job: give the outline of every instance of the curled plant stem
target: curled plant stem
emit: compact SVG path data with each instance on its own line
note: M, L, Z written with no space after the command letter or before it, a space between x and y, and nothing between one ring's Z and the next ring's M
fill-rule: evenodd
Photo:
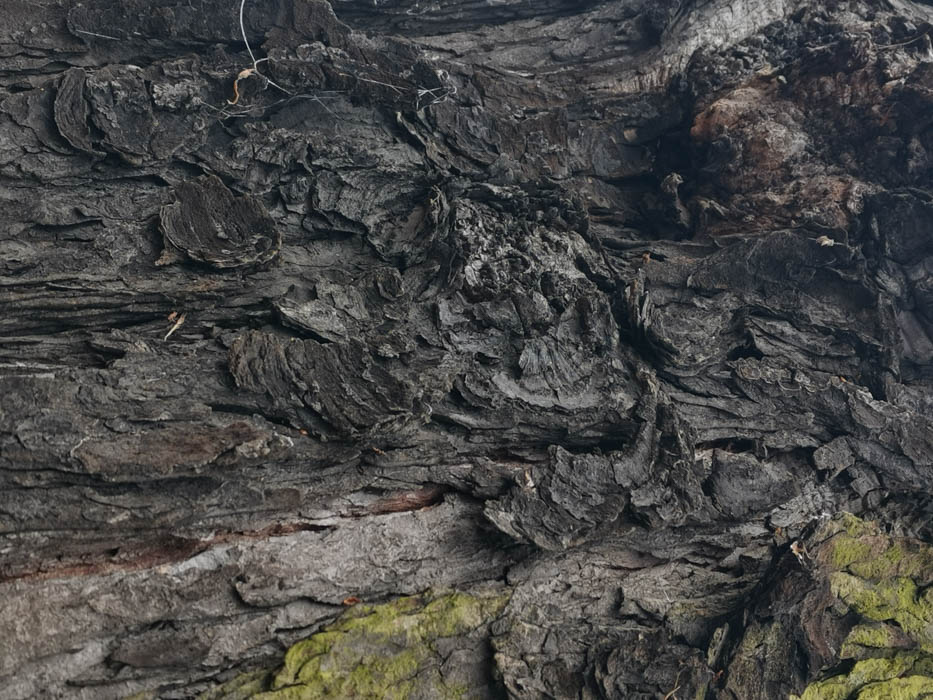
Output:
M235 105L239 102L240 96L238 85L240 80L248 77L255 72L255 68L249 68L241 71L234 82L233 88L234 92L234 100L227 100L229 105Z

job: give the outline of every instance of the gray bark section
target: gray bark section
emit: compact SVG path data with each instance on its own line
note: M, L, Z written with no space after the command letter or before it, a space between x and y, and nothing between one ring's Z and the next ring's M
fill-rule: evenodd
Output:
M184 698L249 668L274 666L285 647L333 619L348 596L374 602L427 589L504 581L513 599L491 628L498 687L515 697L662 697L678 685L682 696L765 698L798 691L821 672L799 640L776 650L793 670L780 685L742 685L710 643L726 619L735 650L744 614L809 522L846 509L929 541L933 437L933 56L928 3L855 2L823 7L801 2L470 2L247 0L242 41L236 0L6 0L0 20L0 697L116 697L143 690Z

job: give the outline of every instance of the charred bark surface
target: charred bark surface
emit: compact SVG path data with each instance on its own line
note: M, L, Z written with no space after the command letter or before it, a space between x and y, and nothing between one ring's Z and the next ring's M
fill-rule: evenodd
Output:
M907 694L933 683L932 514L933 442L933 8L923 2L670 1L507 2L385 0L4 0L0 19L0 697L318 697L597 697L818 698L860 693L859 678Z

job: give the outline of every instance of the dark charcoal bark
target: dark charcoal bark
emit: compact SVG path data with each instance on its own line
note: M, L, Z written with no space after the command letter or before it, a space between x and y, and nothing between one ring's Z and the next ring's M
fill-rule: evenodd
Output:
M883 656L891 694L932 683L933 398L933 6L919 2L686 1L246 0L228 0L4 0L0 19L0 697L247 697L263 691L326 696L728 698L820 697L833 682L854 697L867 660Z

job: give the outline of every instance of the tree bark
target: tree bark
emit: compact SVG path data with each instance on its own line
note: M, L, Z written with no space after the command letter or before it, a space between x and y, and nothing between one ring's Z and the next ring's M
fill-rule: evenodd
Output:
M0 698L242 697L723 698L926 697L933 682L933 5L920 1L622 0L439 0L3 0L0 26Z

